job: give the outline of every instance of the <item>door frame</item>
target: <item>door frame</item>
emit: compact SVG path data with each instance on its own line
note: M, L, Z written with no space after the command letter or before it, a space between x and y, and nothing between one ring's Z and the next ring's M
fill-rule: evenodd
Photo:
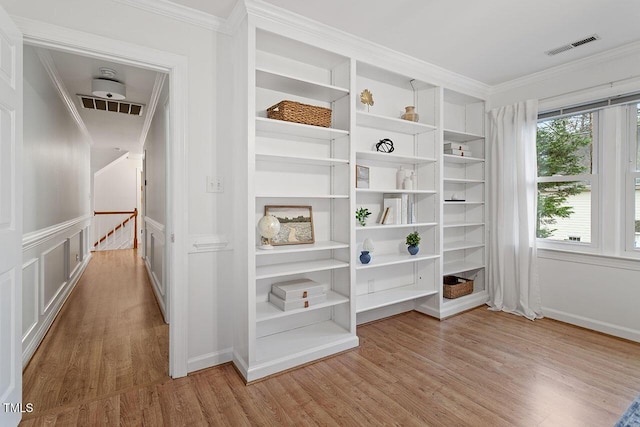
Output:
M168 142L168 156L166 160L166 197L167 203L165 244L169 298L168 308L171 321L169 325L169 375L174 378L187 376L188 360L187 346L188 326L187 322L188 306L187 292L188 288L187 221L188 215L185 189L188 183L187 170L187 143L188 69L188 59L184 56L46 23L18 17L11 17L23 34L23 44L31 45L138 67L169 74L170 90L170 125L171 138ZM18 316L21 316L22 307L18 307Z

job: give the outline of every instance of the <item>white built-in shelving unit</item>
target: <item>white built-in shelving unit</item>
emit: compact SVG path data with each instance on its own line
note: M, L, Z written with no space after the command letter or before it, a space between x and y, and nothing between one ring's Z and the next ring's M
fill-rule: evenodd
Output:
M370 176L369 188L355 188L354 210L363 207L372 212L365 226L355 225L356 310L359 322L387 315L392 306L406 302L414 302L422 298L439 294L440 268L440 253L439 174L441 141L438 133L440 88L413 78L358 61L356 65L356 127L353 132L354 160L357 165L368 167ZM386 194L404 195L415 208L415 222L396 224L382 224L384 198ZM406 235L414 231L419 232L422 239L419 253L413 256L408 253L405 241ZM396 174L400 167L415 174L414 188L397 187ZM363 242L367 238L373 241L375 247L368 264L362 264L358 258ZM420 116L420 121L408 121L401 118L406 106L415 106ZM383 139L393 140L394 152L376 152L376 144ZM373 93L374 105L368 107L359 102L359 94L366 89Z
M234 363L248 382L358 346L357 324L414 309L441 319L484 302L486 253L486 169L484 139L484 100L431 83L424 73L402 70L402 65L389 69L346 54L332 52L320 38L302 38L260 19L246 22L234 39L238 47L238 81L233 116L238 118L238 141L231 141L235 164L233 188L239 195L233 208L237 215L234 269L243 283L234 284ZM277 246L272 250L259 250L260 238L256 226L268 206L308 206L312 208L315 243ZM272 284L296 279L310 279L322 284L327 291L326 302L285 312L270 303L268 297ZM322 127L269 119L266 110L284 99L332 109L331 127ZM386 195L404 196L413 207L416 217L399 224L381 224ZM450 301L442 297L442 275L457 275L475 279L474 294ZM460 142L470 145L473 156L461 157L442 153L445 142ZM413 188L397 187L396 173L400 167L415 174ZM404 238L415 230L422 238L418 255L409 255ZM375 242L371 262L365 265L358 259L366 238ZM356 187L356 165L369 167L369 185ZM355 209L367 207L372 213L364 227L355 221ZM416 122L401 119L406 107L414 105L421 118ZM393 140L393 153L376 152L376 144L383 139ZM366 88L373 94L375 104L368 108L360 102L360 93ZM453 192L461 200L451 201Z
M482 304L487 301L486 280L486 258L487 254L486 241L486 174L484 126L485 120L485 106L483 100L453 91L445 89L443 100L443 144L455 143L468 145L471 154L464 157L443 153L443 229L443 275L453 275L474 280L474 290L472 294L450 300L443 297L440 309L440 317L446 317L472 307Z

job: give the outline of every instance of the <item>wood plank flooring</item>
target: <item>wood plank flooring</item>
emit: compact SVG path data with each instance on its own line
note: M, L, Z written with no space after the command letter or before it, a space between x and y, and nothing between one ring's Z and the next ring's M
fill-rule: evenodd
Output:
M157 305L142 261L135 250L96 251L86 270L59 314L50 330L23 373L23 401L34 403L34 413L25 415L25 419L57 408L75 405L117 394L131 388L168 380L168 330Z
M25 416L23 426L139 426L261 426L302 425L370 426L383 425L434 426L612 426L640 391L640 345L547 319L531 321L509 314L491 312L482 307L442 322L414 312L359 327L360 348L246 386L230 364L200 371L178 380L156 379L144 369L158 372L160 359L153 355L148 363L156 368L143 367L143 373L132 374L139 382L127 381L116 373L104 388L107 395L98 395L101 380L78 380L80 367L100 373L105 368L91 367L103 359L106 342L88 353L88 360L72 362L76 368L56 394L69 397L56 409L49 402L46 411ZM126 348L106 351L113 360L125 359ZM46 398L26 391L24 399ZM32 400L37 409L41 403ZM77 359L78 351L70 353Z

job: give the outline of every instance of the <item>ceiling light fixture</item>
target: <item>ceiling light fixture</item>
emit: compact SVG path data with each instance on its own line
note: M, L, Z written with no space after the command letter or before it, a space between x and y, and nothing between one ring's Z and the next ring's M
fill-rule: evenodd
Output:
M126 86L115 79L116 71L108 68L100 68L100 71L103 76L92 80L92 94L98 97L115 100L122 100L126 98Z

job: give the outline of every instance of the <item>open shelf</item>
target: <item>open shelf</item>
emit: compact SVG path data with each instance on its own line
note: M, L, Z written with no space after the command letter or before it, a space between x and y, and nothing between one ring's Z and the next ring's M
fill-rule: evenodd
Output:
M443 275L451 275L455 274L469 271L478 270L484 268L485 266L484 264L465 262L453 262L444 264L443 269Z
M389 131L413 135L434 131L437 127L419 122L414 122L397 118L388 117L359 111L356 113L357 125Z
M445 252L450 251L477 248L484 247L485 245L484 243L480 242L459 241L458 242L445 243L443 249Z
M418 298L436 294L439 291L422 289L415 285L410 285L408 286L400 287L387 290L360 295L357 295L356 304L356 313L359 313Z
M444 154L443 157L444 161L451 163L475 163L484 162L485 160L486 159L475 157L467 157L450 154Z
M280 309L269 302L261 302L256 305L256 321L259 322L266 321L300 313L324 308L348 302L348 298L334 291L327 291L327 300L319 304L313 305L307 308L303 308L285 311Z
M369 160L374 161L396 163L417 164L432 163L437 161L433 158L429 158L413 156L396 155L392 153L377 152L375 151L365 152L361 151L356 153L356 158L359 160Z
M386 225L382 224L377 224L364 226L356 226L356 231L369 230L392 229L404 228L427 227L431 227L439 225L435 222L423 222L421 223L395 224L390 224Z
M255 198L280 198L284 199L291 198L316 199L348 199L350 195L340 194L293 194L295 193L287 194L282 193L280 194L256 194Z
M313 272L345 268L350 265L346 262L333 259L323 259L321 260L294 262L275 264L256 267L256 280L262 279Z
M446 200L442 203L445 205L482 205L485 203L482 201L446 201Z
M424 254L410 255L409 253L403 254L398 253L392 254L377 254L373 251L371 263L367 264L362 264L358 263L356 266L356 270L367 269L400 264L409 263L413 263L428 260L438 259L441 256L430 254Z
M437 191L429 190L417 190L395 189L374 189L356 188L356 192L361 193L379 193L402 194L435 194Z
M486 224L483 222L469 222L467 223L458 223L444 224L443 227L446 228L470 227L484 226Z
M484 136L471 133L462 132L451 130L444 129L444 140L454 142L467 142L484 138Z
M256 249L256 255L258 256L271 255L284 254L319 251L348 248L349 244L341 242L331 241L323 241L321 242L316 242L312 244L289 245L275 246L269 250Z
M337 341L353 339L354 335L334 322L329 320L304 327L292 329L287 331L262 337L257 339L256 358L257 362L263 362L285 358L292 358L298 353L303 352L307 352L311 349L328 346Z
M307 157L301 156L290 156L256 153L256 160L274 162L288 163L327 166L345 164L349 164L348 160L332 158Z
M451 178L445 178L442 180L446 183L458 183L467 184L482 183L486 182L484 180L474 179Z
M316 139L335 139L349 135L349 132L345 130L297 123L280 120L271 119L263 117L256 117L256 131L259 132L279 134Z
M324 84L303 79L264 69L256 68L256 83L257 87L286 93L306 98L327 102L332 102L349 95L349 90L344 88Z

